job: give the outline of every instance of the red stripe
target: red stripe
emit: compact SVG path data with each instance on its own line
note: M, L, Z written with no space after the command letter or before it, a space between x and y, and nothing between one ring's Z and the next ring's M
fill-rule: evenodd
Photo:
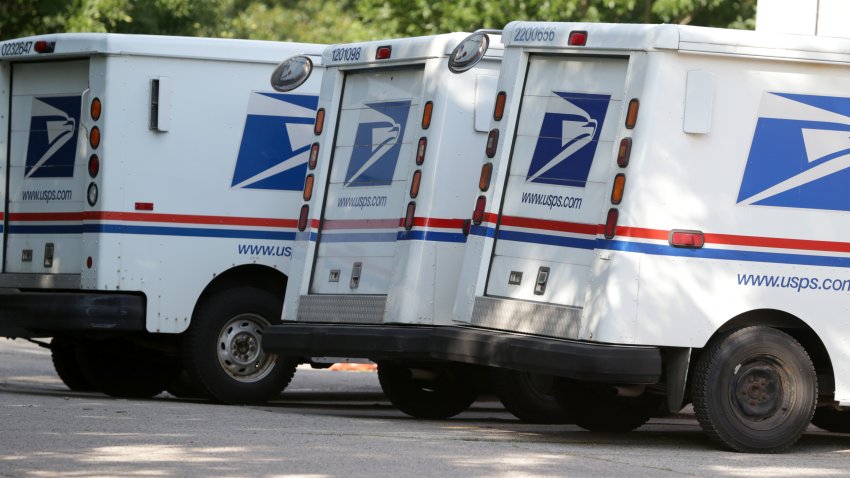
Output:
M668 240L669 231L651 229L634 227L617 227L617 235L620 236L632 237L644 239L663 240ZM598 228L598 234L604 234L604 224L601 224L597 226Z
M830 252L850 253L850 243L846 242L812 240L723 234L705 233L705 243L738 246ZM532 228L536 229L599 235L604 234L604 224L595 225L545 220L506 216L502 217L502 225ZM618 226L616 236L652 240L668 241L670 230L664 230L624 226ZM488 222L496 221L487 217Z
M706 243L712 243L728 245L747 246L806 250L836 252L850 252L850 243L844 242L792 239L764 237L731 235L723 234L705 234Z
M378 219L356 220L326 220L323 226L325 230L354 229L383 229L403 227L403 218L397 219ZM428 228L445 228L460 229L463 225L463 220L455 218L450 219L442 218L420 217L414 217L414 226Z
M454 228L458 229L462 228L464 220L462 219L448 219L424 217L414 217L414 225L418 227L443 228Z
M594 224L589 224L549 220L519 217L509 216L502 216L501 223L502 226L510 226L554 231L592 235L597 235L598 225Z
M116 221L194 224L271 227L288 228L296 227L298 221L294 219L259 218L252 217L212 216L141 213L107 212L89 212L45 213L9 213L9 220L13 222L24 222L73 221Z
M42 221L76 221L81 222L84 218L84 212L58 212L56 213L9 213L9 221L11 222Z

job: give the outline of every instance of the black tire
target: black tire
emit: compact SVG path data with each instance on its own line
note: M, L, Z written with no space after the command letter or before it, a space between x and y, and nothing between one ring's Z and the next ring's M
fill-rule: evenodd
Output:
M141 346L128 339L120 338L108 338L110 339L80 341L76 349L77 357L84 377L99 391L111 396L125 398L149 398L161 393L169 382L179 371L179 361L147 348Z
M524 422L540 424L553 424L572 423L573 419L568 411L564 409L554 395L554 377L532 374L527 372L505 369L491 369L491 375L493 391L507 410Z
M268 325L280 322L282 307L282 297L261 289L250 287L241 287L228 290L211 297L200 305L185 336L183 364L190 380L201 385L211 398L227 404L243 404L264 402L279 395L293 377L298 360L267 353L261 347L262 329Z
M76 340L63 336L52 337L50 345L52 361L56 372L59 377L68 388L72 391L94 391L95 387L85 377L81 369L77 359L76 344Z
M384 393L389 401L401 411L411 416L422 419L443 419L452 417L466 410L477 399L479 391L476 378L470 369L461 365L447 364L422 369L428 378L415 378L413 370L406 365L393 362L379 362L378 367L378 378Z
M813 365L804 348L791 336L779 330L763 326L753 326L728 332L710 341L696 363L692 385L693 404L697 419L704 430L713 440L730 449L741 452L776 453L786 450L798 440L812 420L817 400L817 379Z
M555 395L563 408L570 411L576 425L592 432L628 432L638 428L647 422L658 410L663 397L644 393L639 396L619 396L613 386L571 386L567 384L561 384L555 388Z
M812 424L826 431L837 433L850 433L850 408L845 407L840 409L829 407L822 407L816 409L812 420Z

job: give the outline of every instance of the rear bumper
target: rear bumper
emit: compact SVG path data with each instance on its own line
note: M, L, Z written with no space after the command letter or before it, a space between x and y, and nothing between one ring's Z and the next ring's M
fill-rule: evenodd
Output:
M58 332L81 331L111 331L124 332L145 330L145 299L143 295L114 293L79 292L0 290L0 336L21 337L51 336Z
M286 323L265 328L262 346L268 351L289 356L334 356L371 359L376 361L392 359L450 361L542 373L583 381L607 383L651 384L660 382L662 366L661 350L656 347L608 345L453 326L441 327Z

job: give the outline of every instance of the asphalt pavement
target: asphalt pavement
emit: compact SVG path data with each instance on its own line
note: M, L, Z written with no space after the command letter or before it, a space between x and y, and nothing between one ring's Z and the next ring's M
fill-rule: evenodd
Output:
M850 476L850 435L829 434L812 426L790 453L779 455L751 455L720 451L701 431L694 417L686 413L663 419L655 419L632 433L590 433L572 425L532 425L518 422L493 399L479 400L471 409L450 420L414 420L395 410L382 396L375 372L343 372L302 368L280 398L262 406L228 406L174 398L166 394L147 400L114 399L100 394L70 392L53 373L48 351L25 341L0 340L0 477L97 477L116 476L175 477L396 477L612 477L821 477Z

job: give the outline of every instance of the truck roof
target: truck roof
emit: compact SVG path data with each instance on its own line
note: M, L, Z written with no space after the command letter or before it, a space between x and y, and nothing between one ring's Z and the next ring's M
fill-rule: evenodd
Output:
M326 45L303 43L288 43L272 41L149 35L98 33L60 33L33 36L7 40L0 42L0 60L12 61L41 60L60 57L76 57L94 55L127 55L189 58L232 61L237 62L261 62L278 63L287 57L298 53L321 54ZM54 42L53 53L36 53L34 46L38 41Z
M395 60L402 60L407 61L420 59L435 58L450 55L455 47L471 33L454 32L444 34L394 39L390 39L331 45L324 50L322 63L326 66L332 65L373 63L376 59L376 52L379 47L388 46L392 48L391 57L385 61L390 64ZM501 58L503 50L500 35L496 33L491 35L491 40L485 58ZM346 48L360 48L361 54L357 60L334 58L333 53Z
M753 31L666 24L627 24L563 22L532 22L516 21L508 24L503 31L502 37L505 47L547 48L578 48L590 50L676 50L686 52L693 52L834 62L850 62L850 39L779 33L769 33ZM567 47L569 34L574 31L588 32L585 46Z

